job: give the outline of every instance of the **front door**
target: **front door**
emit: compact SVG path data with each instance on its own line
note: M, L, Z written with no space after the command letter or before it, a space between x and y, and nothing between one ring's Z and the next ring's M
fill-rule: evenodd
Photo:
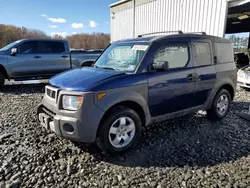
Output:
M194 106L193 101L195 100L196 82L196 74L193 65L192 57L190 52L191 50L191 46L187 38L186 42L185 40L176 42L163 41L155 43L152 49L151 55L152 59L150 61L154 62L161 61L167 61L169 64L169 70L162 72L148 72L149 91L148 102L151 115L153 117L159 116L176 112L191 108Z
M31 76L35 74L36 75L42 74L42 71L39 71L37 66L40 64L41 64L41 56L39 56L38 49L38 42L36 41L28 41L22 43L18 46L15 48L17 48L17 52L15 56L9 56L9 65L11 73L10 74L12 78L23 77L27 77Z

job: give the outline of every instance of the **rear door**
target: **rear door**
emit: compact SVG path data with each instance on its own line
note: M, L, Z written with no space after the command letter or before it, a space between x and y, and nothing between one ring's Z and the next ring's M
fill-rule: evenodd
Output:
M194 51L193 50L194 55L194 59L195 71L197 75L198 78L196 87L197 87L196 95L194 103L195 103L195 106L199 106L204 104L207 100L210 94L214 88L216 80L216 70L214 64L214 56L212 48L212 44L210 40L206 39L204 40L195 40L192 44Z
M63 71L70 69L70 56L68 50L68 48L67 50L63 41L40 41L39 44L39 52L40 52L39 56L41 57L39 63L39 69L43 70L43 74L48 75L54 75Z
M155 43L153 47L151 48L153 52L149 52L148 56L152 57L152 59L148 60L149 62L166 61L169 63L169 70L165 71L153 72L148 73L149 92L148 101L151 116L155 117L180 111L192 108L194 104L196 87L196 81L197 80L193 79L195 72L193 65L192 57L191 52L191 46L190 42L187 37L186 39L179 39L177 43L177 41L171 41L165 40Z

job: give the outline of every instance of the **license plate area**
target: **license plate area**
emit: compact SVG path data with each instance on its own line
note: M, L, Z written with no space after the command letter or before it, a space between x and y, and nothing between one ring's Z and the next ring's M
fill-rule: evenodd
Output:
M39 121L42 126L47 129L49 129L49 123L53 120L51 120L50 116L44 113L40 113L39 116Z

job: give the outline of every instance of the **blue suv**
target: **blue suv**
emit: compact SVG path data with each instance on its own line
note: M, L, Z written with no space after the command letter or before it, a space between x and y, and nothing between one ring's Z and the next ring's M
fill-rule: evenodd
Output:
M142 127L158 122L181 116L200 110L206 110L208 119L219 120L226 116L229 110L230 104L234 97L236 85L236 66L234 62L233 49L231 42L226 39L204 34L184 33L180 32L179 34L155 36L143 36L133 39L119 41L111 43L91 67L71 70L60 74L51 79L45 89L45 94L41 103L38 108L38 118L41 125L51 130L59 136L76 141L88 143L96 142L101 149L110 153L120 153L136 145L140 139Z

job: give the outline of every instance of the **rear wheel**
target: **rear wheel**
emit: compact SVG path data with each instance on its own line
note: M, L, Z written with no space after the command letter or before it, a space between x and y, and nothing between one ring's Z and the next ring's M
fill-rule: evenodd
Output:
M210 109L207 110L207 115L209 119L214 120L220 120L226 116L229 110L231 101L231 97L229 93L226 89L223 89L219 91L215 97L215 98L212 105Z
M4 86L5 80L4 74L1 72L0 73L0 89Z
M136 145L141 135L141 120L138 114L133 110L129 108L124 107L120 106L122 107L117 107L113 109L109 115L104 120L102 125L99 126L101 126L97 136L97 144L103 151L107 153L116 154L124 152L130 149Z

